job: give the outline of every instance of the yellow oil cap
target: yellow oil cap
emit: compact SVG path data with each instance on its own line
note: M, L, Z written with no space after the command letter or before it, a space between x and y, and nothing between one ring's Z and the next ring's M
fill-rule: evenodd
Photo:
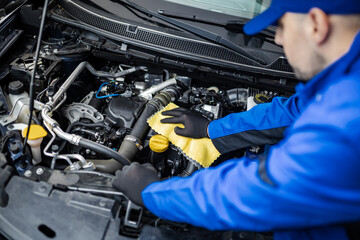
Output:
M35 140L47 136L47 132L42 126L38 125L31 125L28 139L31 140ZM22 135L24 139L27 133L28 128L27 126L24 130L23 128Z
M168 149L169 145L169 139L162 135L155 135L150 138L150 140L149 145L151 150L157 153L162 153L166 151Z

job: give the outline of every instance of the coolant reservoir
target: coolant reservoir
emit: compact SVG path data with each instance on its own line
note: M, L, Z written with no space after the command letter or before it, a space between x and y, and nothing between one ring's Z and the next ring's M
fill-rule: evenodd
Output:
M247 102L247 111L248 111L255 106L262 103L267 103L271 101L268 96L261 94L256 94L254 98L253 96L248 97Z
M29 114L30 112L28 102L29 104L29 95L26 91L25 93L25 88L22 82L18 81L14 81L9 84L9 97L11 108L12 108L17 104L21 109L18 117L16 121L16 122L20 123L24 123L27 124L29 119Z
M29 134L28 141L27 143L30 145L32 153L33 159L33 164L36 165L40 163L42 159L41 158L41 150L40 146L44 137L47 136L47 132L46 131L42 126L38 125L31 125ZM22 135L25 139L28 128L29 127L27 127L22 130Z

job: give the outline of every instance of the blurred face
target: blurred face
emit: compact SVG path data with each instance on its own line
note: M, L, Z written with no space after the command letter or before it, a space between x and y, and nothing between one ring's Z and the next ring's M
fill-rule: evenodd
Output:
M314 44L310 30L308 19L306 14L286 13L278 22L278 26L276 31L275 40L276 44L282 46L289 63L293 68L296 77L302 80L309 80L323 69L323 59L316 52L316 44Z

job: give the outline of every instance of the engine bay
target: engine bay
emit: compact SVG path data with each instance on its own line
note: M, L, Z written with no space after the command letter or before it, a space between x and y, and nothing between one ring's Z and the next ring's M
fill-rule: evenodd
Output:
M20 221L24 216L46 211L43 217L38 214L34 221L33 230L26 230L30 237L40 239L35 236L74 238L85 235L92 239L102 235L106 239L131 239L150 234L160 237L166 231L168 237L181 232L184 239L191 239L189 235L210 239L219 239L227 234L237 240L241 237L222 232L211 232L184 224L169 222L158 218L145 209L132 203L125 195L115 190L110 184L116 170L131 162L150 163L157 169L159 178L188 177L200 168L190 161L171 142L165 152L158 154L149 147L149 140L158 134L149 127L146 120L171 102L198 112L210 120L218 119L232 113L246 111L258 104L269 102L276 96L289 96L294 92L295 79L280 76L254 73L191 61L171 58L109 39L95 33L50 19L45 26L35 80L35 99L32 123L40 127L25 147L23 141L29 118L29 86L31 73L34 68L35 27L31 24L11 50L1 64L0 82L1 166L5 173L5 164L14 177L7 184L7 190L2 192L0 214L11 220L3 222L4 226L14 226L25 228L33 225ZM250 149L242 149L220 157L215 161L214 166L228 159L259 151L258 145ZM36 18L40 11L28 12L34 5L24 5L22 9L22 19ZM67 219L72 219L77 234L65 232ZM20 211L19 207L26 201L29 205ZM20 28L15 22L11 22L13 28ZM91 223L99 226L98 230L93 229ZM19 231L12 236L22 236ZM19 192L25 195L19 197Z

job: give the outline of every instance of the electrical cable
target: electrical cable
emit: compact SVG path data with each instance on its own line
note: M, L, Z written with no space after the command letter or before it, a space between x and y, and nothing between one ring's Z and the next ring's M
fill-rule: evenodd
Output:
M101 92L102 87L106 85L111 85L108 83L103 83L100 87L95 96L97 99L101 99L117 96L119 96L119 94L112 94L101 96L97 95Z
M29 93L30 97L29 110L30 110L29 117L27 132L25 136L24 145L22 152L25 153L25 150L28 139L31 124L33 116L34 104L34 82L37 70L37 65L39 57L40 49L45 22L46 14L47 14L48 4L49 0L44 0L44 4L40 26L36 49L35 51L34 68L31 77Z

